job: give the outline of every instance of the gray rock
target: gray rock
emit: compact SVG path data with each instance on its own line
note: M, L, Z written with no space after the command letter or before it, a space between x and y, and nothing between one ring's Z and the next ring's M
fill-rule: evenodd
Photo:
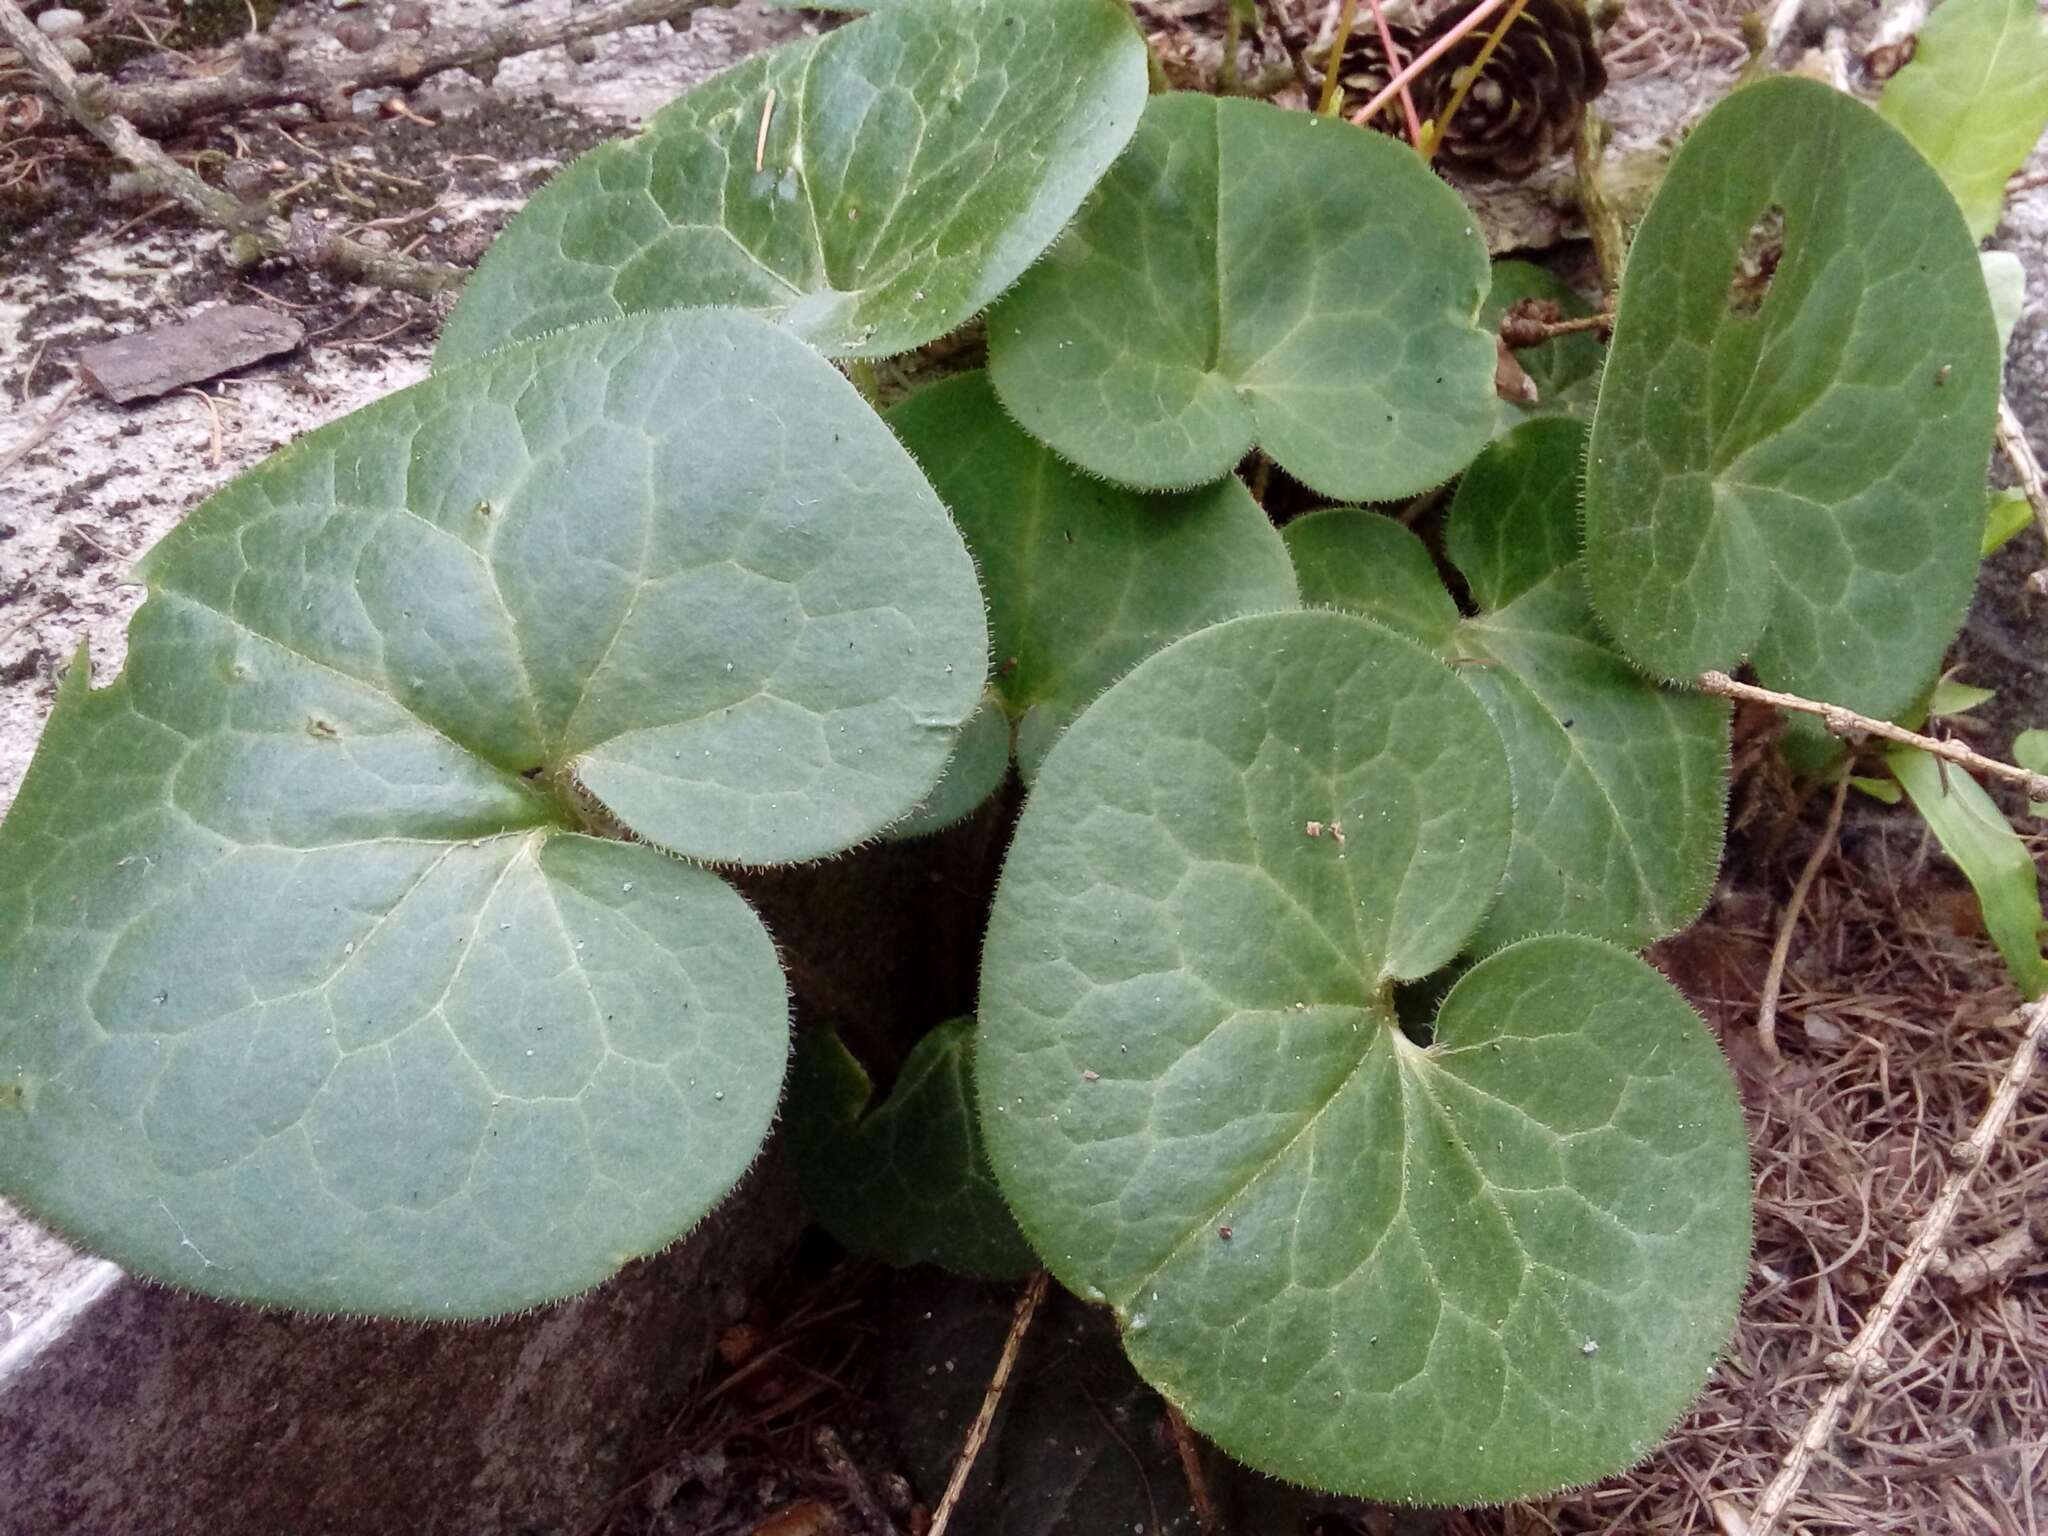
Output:
M54 39L65 39L79 37L85 29L86 21L84 14L76 10L62 7L53 7L40 12L36 19L38 28L48 37Z

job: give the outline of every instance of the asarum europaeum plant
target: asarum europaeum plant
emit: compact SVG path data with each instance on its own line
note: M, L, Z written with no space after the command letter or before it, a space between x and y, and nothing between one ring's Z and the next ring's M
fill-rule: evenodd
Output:
M87 1247L161 1281L258 1304L427 1318L484 1317L574 1293L691 1229L753 1162L775 1118L791 1048L786 983L769 933L717 868L802 863L963 819L1019 771L1027 793L994 897L975 1017L931 1029L884 1093L835 1031L806 1031L786 1109L794 1155L832 1230L855 1249L995 1276L1040 1266L1113 1316L1135 1368L1233 1457L1297 1483L1416 1502L1499 1500L1599 1477L1647 1453L1699 1389L1734 1321L1750 1244L1746 1134L1728 1067L1699 1017L1633 950L1692 920L1717 868L1729 754L1724 706L1663 683L1751 657L1764 678L1880 713L1909 705L1959 622L1980 540L1999 353L1969 228L1933 170L1876 114L1815 84L1781 79L1740 90L1688 138L1632 248L1596 409L1583 337L1528 356L1562 396L1526 422L1495 400L1485 245L1458 197L1397 143L1258 102L1147 95L1144 50L1118 0L916 0L749 61L570 167L509 224L446 329L434 376L293 444L204 503L142 563L150 591L112 686L75 662L0 842L0 1192ZM883 418L827 359L903 354L956 331L988 306L987 369L931 382ZM1437 545L1357 505L1275 521L1232 471L1253 447L1311 493L1380 502L1461 478Z

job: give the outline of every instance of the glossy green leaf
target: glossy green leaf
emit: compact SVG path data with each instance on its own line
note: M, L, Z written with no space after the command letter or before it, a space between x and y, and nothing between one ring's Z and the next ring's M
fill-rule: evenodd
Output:
M687 1230L750 1164L772 1118L787 1045L785 989L767 933L716 876L643 845L581 836L575 827L620 822L647 839L721 861L808 859L868 836L922 799L980 688L986 635L968 554L913 464L836 371L782 330L746 315L700 312L636 318L505 349L363 409L274 456L199 508L142 562L150 586L119 681L95 693L74 668L0 839L0 1188L41 1219L141 1274L210 1293L310 1309L429 1316L486 1316L582 1289Z
M1506 862L1509 812L1503 751L1476 700L1441 663L1385 629L1342 613L1311 612L1232 620L1155 655L1090 707L1049 756L1023 815L993 910L983 974L978 1079L991 1162L1026 1234L1063 1283L1114 1308L1135 1366L1226 1452L1276 1476L1334 1490L1429 1504L1505 1500L1604 1475L1643 1456L1697 1390L1731 1325L1748 1263L1748 1151L1732 1080L1710 1036L1673 989L1638 959L1591 938L1535 938L1482 960L1447 996L1426 1049L1396 1027L1390 982L1431 972L1464 946Z
M1989 795L1967 773L1917 749L1902 747L1887 752L1887 764L1945 851L1965 874L1977 896L1987 929L2023 995L2031 999L2048 994L2048 958L2042 954L2043 919L2037 873L2031 853Z
M1631 249L1591 443L1585 495L1585 556L1594 607L1625 653L1641 667L1681 680L1750 657L1765 684L1886 717L1911 705L1958 627L1972 590L1983 523L1983 482L1999 383L1997 341L1973 242L1946 190L1908 142L1853 99L1813 82L1782 77L1741 90L1720 104L1685 141ZM1734 281L1742 246L1774 207L1783 213L1783 252L1757 301L1769 252L1751 251L1744 280Z
M1539 397L1532 407L1497 398L1497 433L1504 433L1532 417L1562 415L1589 421L1594 407L1606 347L1592 333L1574 333L1516 350L1516 361L1538 389ZM1568 319L1594 314L1593 305L1547 269L1530 262L1509 259L1493 262L1491 288L1481 312L1481 327L1496 333L1510 308L1523 300L1543 300L1557 305Z
M788 1142L804 1197L820 1224L853 1251L898 1266L932 1262L965 1276L995 1278L1024 1275L1038 1267L988 1172L972 1095L973 1020L955 1019L935 1027L914 1046L885 1101L875 1105L873 1083L833 1029L817 1028L800 1034L786 1115Z
M1576 469L1585 429L1569 421L1536 420L1489 447L1462 482L1444 537L1483 612L1461 620L1421 540L1391 518L1349 508L1317 513L1290 523L1285 533L1306 597L1387 623L1456 663L1506 742L1515 806L1512 851L1499 897L1472 939L1477 953L1537 933L1572 931L1639 947L1685 926L1705 904L1719 860L1729 761L1727 705L1706 695L1663 690L1624 663L1592 620L1572 547Z
M1920 29L1914 56L1886 85L1879 109L1938 170L1960 204L1975 237L1990 235L2000 221L2006 180L2026 161L2048 124L2048 21L2035 0L1942 0Z
M1044 250L1131 136L1147 95L1145 50L1120 0L921 0L755 57L677 99L637 135L585 154L528 203L491 248L445 329L435 359L442 366L567 324L666 307L732 306L774 317L829 355L875 357L904 352L950 331L982 310Z
M1178 494L1143 494L1089 478L1066 465L1007 418L983 374L975 371L929 386L890 412L888 420L952 511L980 572L989 605L997 695L1016 724L1018 762L1028 783L1045 751L1074 714L1133 665L1169 642L1226 617L1296 606L1295 576L1281 540L1257 504L1234 477Z
M1137 487L1178 488L1219 479L1256 443L1299 480L1328 495L1364 500L1402 496L1445 481L1471 459L1493 428L1495 343L1476 322L1490 282L1484 244L1460 199L1402 144L1343 123L1254 101L1174 94L1153 99L1131 144L1046 262L1033 269L989 319L992 376L997 392L1026 429L1087 470Z

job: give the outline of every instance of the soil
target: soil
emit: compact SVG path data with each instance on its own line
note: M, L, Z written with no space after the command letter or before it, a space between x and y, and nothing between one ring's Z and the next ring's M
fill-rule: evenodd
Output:
M1823 1358L1848 1340L1891 1273L2012 1049L2011 994L1963 884L1910 813L1857 801L1796 928L1779 1022L1782 1063L1761 1056L1753 1033L1760 979L1789 891L1817 838L1822 809L1767 768L1771 720L1744 718L1730 861L1708 916L1655 956L1719 1030L1745 1090L1759 1180L1754 1275L1740 1330L1701 1402L1662 1450L1633 1472L1556 1501L1455 1516L1286 1500L1212 1470L1243 1530L1492 1532L1739 1530L1825 1385ZM89 143L49 119L0 143L0 588L0 810L18 787L60 670L84 646L102 680L119 668L125 623L139 600L129 563L205 495L285 441L422 376L443 305L332 281L279 262L235 273L217 236L134 190ZM626 1456L636 1470L590 1528L620 1536L819 1536L826 1529L923 1532L962 1421L972 1411L1013 1292L889 1276L813 1234L722 1346L722 1359L680 1418ZM378 227L427 258L466 263L554 166L748 52L822 22L779 7L703 11L685 34L654 27L599 41L597 59L578 66L557 51L508 63L489 86L455 74L411 94L395 118L372 93L340 122L287 110L207 125L169 144L217 170L238 161L260 190L288 189L341 225ZM1900 1317L1886 1361L1792 1510L1805 1531L2035 1531L2048 1515L2048 1263L2038 1255L2005 1283L1968 1296L1930 1280ZM999 1421L984 1491L952 1529L1088 1533L1127 1498L1145 1532L1192 1527L1164 1413L1110 1367L1089 1397L1117 1450L1044 1497L1034 1477L1084 1458L1057 1433L1006 1460ZM1623 152L1654 160L1726 86L1743 61L1737 0L1650 0L1609 39L1615 81L1604 104ZM310 335L300 352L157 401L117 409L73 389L69 359L80 346L226 301L265 303L298 316ZM2048 558L2031 531L1990 562L1954 661L1965 678L1999 691L1961 730L2001 755L2017 730L2048 723L2040 605L2027 580ZM2008 390L2039 453L2048 449L2048 159L2040 155L1995 242L2023 258L2029 303L2013 341ZM2048 1083L2037 1077L1996 1157L1979 1174L1950 1241L1958 1252L1989 1242L2048 1205ZM1485 205L1495 248L1546 247L1582 233L1550 182ZM1179 70L1214 68L1218 31L1201 5L1149 4ZM1871 34L1876 7L1859 2L1801 16L1823 63ZM331 50L337 7L309 0L276 8L271 33ZM1089 1350L1086 1321L1055 1308L1034 1350ZM434 13L445 25L499 19L497 0L446 0ZM884 847L835 865L826 883L857 881L898 856ZM965 983L953 975L928 989L933 1009L957 1009ZM0 72L0 122L18 83ZM534 0L520 16L561 9L567 0ZM1296 4L1311 30L1326 8Z

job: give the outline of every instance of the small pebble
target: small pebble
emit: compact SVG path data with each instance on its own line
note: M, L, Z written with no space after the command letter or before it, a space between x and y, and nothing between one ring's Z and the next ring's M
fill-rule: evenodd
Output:
M402 0L393 7L388 19L388 24L392 30L403 31L427 32L431 29L432 21L430 9L418 0Z
M380 32L375 23L366 19L351 18L336 25L334 35L344 48L356 53L365 53L376 47L380 39Z
M76 69L88 68L92 62L92 49L83 39L75 37L67 37L58 40L56 45L63 58Z
M54 7L43 11L37 17L37 25L47 38L58 39L74 38L81 35L86 25L86 17L79 11L70 8Z
M572 61L581 64L588 64L598 57L598 45L594 38L580 37L565 43L565 49Z

